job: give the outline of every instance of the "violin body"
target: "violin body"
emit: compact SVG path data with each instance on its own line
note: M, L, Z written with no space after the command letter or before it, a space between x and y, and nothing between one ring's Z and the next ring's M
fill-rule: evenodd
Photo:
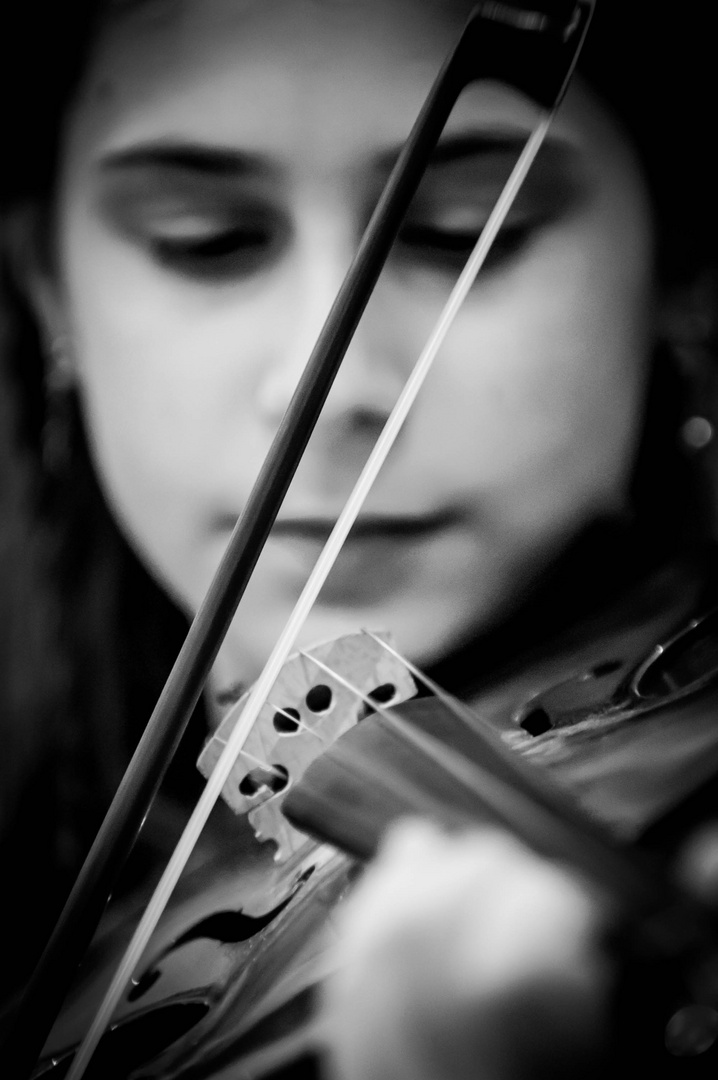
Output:
M311 997L322 972L321 959L327 943L327 915L347 888L353 860L326 851L289 879L283 872L273 878L271 865L258 866L243 875L215 872L208 881L194 881L163 921L139 977L128 991L88 1070L88 1076L125 1080L131 1076L214 1075L224 1061L235 1062L246 1055L253 1075L269 1074L275 1062L293 1061L308 1041L312 1020ZM81 983L55 1028L35 1077L63 1077L119 953L102 945L100 963L87 963Z
M277 732L275 707L267 713L276 739L290 747L297 734L312 746L311 724L331 724L344 733L305 761L279 792L266 785L251 791L247 809L260 830L276 817L284 822L274 844L266 834L242 869L221 867L196 873L166 914L87 1075L93 1077L216 1078L301 1076L323 1044L314 1003L333 940L332 914L392 821L407 814L426 815L452 829L488 822L510 828L544 855L566 859L591 874L595 850L616 859L617 898L637 925L675 902L674 893L660 894L676 851L718 799L718 735L714 720L718 699L718 613L694 618L697 596L691 587L677 590L672 574L649 577L607 611L545 645L536 656L518 658L513 676L495 680L471 700L471 709L425 694L387 708L376 699L372 716L359 696L347 723L347 701L324 669L308 672L306 656L297 660L272 700L300 719L299 727ZM84 980L55 1028L35 1077L53 1080L64 1073L110 965L86 964ZM718 988L718 933L709 914L685 904L696 938L675 943L687 955L689 984L697 952L709 961L710 993ZM508 815L489 787L452 770L456 762L481 763L513 793ZM656 1039L690 992L684 977L674 975L651 1030ZM341 717L305 706L330 685ZM369 666L361 694L402 675ZM447 750L446 761L405 737L405 725ZM642 941L637 971L675 965L676 955L647 959ZM670 1067L707 1068L714 1054L670 1058ZM233 802L253 762L246 762L228 785L228 801ZM634 865L643 873L644 860L649 887L630 876ZM647 1048L661 1063L664 1046ZM280 844L285 845L285 863L275 861ZM559 826L545 829L544 810ZM412 679L401 696L416 692ZM653 873L658 873L654 910ZM276 747L266 760L280 760Z

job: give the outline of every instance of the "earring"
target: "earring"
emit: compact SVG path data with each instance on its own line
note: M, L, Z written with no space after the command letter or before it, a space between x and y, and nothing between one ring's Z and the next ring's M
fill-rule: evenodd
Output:
M43 467L48 474L58 477L67 471L72 455L72 426L74 382L74 367L71 356L69 337L55 337L48 346L49 360L44 380L45 412L41 436L41 452Z

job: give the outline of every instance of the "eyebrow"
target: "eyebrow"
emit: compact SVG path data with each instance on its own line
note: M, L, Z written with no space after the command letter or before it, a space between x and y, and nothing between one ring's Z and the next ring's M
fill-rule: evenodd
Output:
M464 132L448 135L441 139L432 153L428 163L429 167L449 164L473 157L486 157L494 155L509 154L518 157L531 135L530 131L518 130L489 132ZM382 153L378 160L380 165L388 169L392 167L398 156L399 150ZM563 141L549 136L544 143L544 148L554 148L560 152L569 150Z
M122 172L143 169L154 169L192 173L209 177L234 179L268 176L273 168L266 154L197 142L183 141L171 142L162 140L139 144L107 153L100 162L102 171ZM518 130L459 132L443 137L432 152L427 168L440 167L471 158L489 157L504 154L518 157L530 135L530 131ZM379 172L388 174L395 164L401 151L401 144L379 152L373 158L372 165ZM559 161L564 157L570 158L572 149L564 140L548 135L541 152L557 156Z
M108 153L102 158L101 165L103 170L107 169L119 171L146 168L162 168L197 172L216 177L238 177L267 172L267 164L262 155L249 152L197 143L170 143L164 141L145 143Z

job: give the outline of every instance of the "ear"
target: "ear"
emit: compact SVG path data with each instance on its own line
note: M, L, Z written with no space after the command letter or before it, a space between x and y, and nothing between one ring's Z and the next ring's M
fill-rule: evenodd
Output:
M72 335L59 277L50 252L48 212L44 207L34 203L27 203L10 209L3 224L4 242L12 280L35 316L39 330L45 356L52 357L56 366L59 356L63 366L72 366L71 358L72 350L67 347ZM72 376L69 368L64 372L65 378Z

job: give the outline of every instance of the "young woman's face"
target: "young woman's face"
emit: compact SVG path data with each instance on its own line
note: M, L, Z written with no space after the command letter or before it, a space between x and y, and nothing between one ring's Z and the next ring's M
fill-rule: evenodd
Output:
M399 147L464 16L425 0L372 0L343 4L302 0L175 0L133 6L109 20L68 123L57 201L60 323L70 335L97 468L112 506L145 562L190 612L200 603ZM305 630L305 641L364 626L393 630L400 648L424 663L499 615L584 522L624 507L651 346L652 254L646 195L630 150L594 98L577 86L572 89L494 253L464 307ZM226 678L252 678L275 638L499 191L502 180L536 119L534 107L511 91L476 85L461 98L360 328L228 639L220 668Z

